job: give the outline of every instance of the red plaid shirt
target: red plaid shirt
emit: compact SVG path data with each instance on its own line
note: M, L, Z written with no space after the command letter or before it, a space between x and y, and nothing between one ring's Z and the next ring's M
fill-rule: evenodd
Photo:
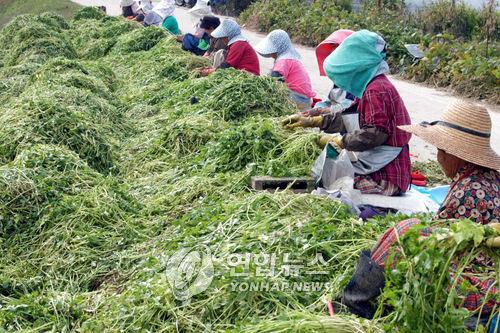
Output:
M358 111L360 115L360 127L371 125L383 130L388 134L388 138L385 144L391 146L404 148L396 159L380 170L370 175L374 181L386 180L396 185L404 192L408 189L411 181L411 164L408 144L412 135L399 129L398 126L411 124L410 117L402 99L394 86L385 75L379 75L372 80L368 85L362 97L358 102Z

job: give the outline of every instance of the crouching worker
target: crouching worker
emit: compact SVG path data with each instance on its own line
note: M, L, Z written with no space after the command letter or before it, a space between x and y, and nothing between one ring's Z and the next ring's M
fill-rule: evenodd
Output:
M385 41L375 33L364 30L352 34L325 60L324 67L326 74L344 94L350 93L356 97L351 106L345 111L314 116L294 115L284 120L283 124L288 128L303 127L318 127L327 133L336 133L332 135L324 135L320 142L325 145L331 142L340 148L356 153L356 161L353 165L355 173L354 187L365 194L377 194L389 196L399 195L407 191L411 180L411 165L408 145L411 135L401 130L397 126L410 124L410 117L400 96L385 74L388 70L388 64L384 61L385 51Z
M257 54L247 40L241 33L241 29L237 22L232 19L225 19L218 28L211 33L211 37L219 39L227 46L227 53L224 61L218 66L213 68L203 69L202 75L207 75L217 69L234 68L240 70L246 71L255 75L260 75L260 64Z
M316 95L312 88L310 77L300 60L300 56L293 46L289 36L284 30L274 30L256 46L256 52L265 57L272 57L275 61L272 71L271 76L283 80L290 90L290 98L301 110L309 110L312 103L312 98Z
M441 121L425 122L418 125L402 126L402 129L416 135L438 148L437 160L447 176L453 180L446 198L434 218L447 220L466 219L483 225L490 224L496 228L500 219L500 172L500 157L490 146L491 118L485 108L467 102L459 101L449 106ZM389 229L382 236L371 252L366 251L362 253L354 275L344 291L342 302L355 314L368 318L374 315L375 309L374 302L385 285L385 266L393 267L390 254L399 252L397 242L412 226L421 223L417 218L399 222L396 226ZM459 280L470 283L477 291L464 295L462 307L479 316L470 320L474 325L478 321L482 323L486 322L493 310L500 305L497 293L498 287L496 278L489 273L494 269L494 261L486 253L482 256L472 259L472 265L458 273ZM494 242L488 246L496 246Z
M175 8L175 4L174 0L162 0L156 4L149 13L146 14L144 20L144 26L156 26L165 28L166 30L175 35L181 34L180 33L177 21L173 15Z
M178 36L177 40L182 43L182 48L185 50L197 55L204 55L209 49L211 45L211 39L210 35L220 24L220 19L214 16L206 16L201 19L199 26L199 30L198 34L194 34L188 33L184 35Z
M122 16L126 18L131 17L136 17L139 13L140 15L140 6L137 1L133 0L121 0L120 2L120 6L122 10Z

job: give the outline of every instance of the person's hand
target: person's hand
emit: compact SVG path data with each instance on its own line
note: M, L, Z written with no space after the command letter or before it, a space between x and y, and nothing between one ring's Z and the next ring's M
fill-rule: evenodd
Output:
M331 109L329 108L316 108L301 112L300 114L306 117L313 117L321 115L327 113L331 112Z
M176 37L176 41L178 42L182 42L184 37L184 35L179 35L177 36Z
M211 67L207 67L205 68L201 68L197 69L197 73L198 72L200 76L208 76L214 72L215 70L215 68Z
M208 52L205 52L203 55L204 58L209 58L210 56Z
M333 134L326 134L320 137L319 143L321 147L325 147L328 143L331 143L334 147L339 152L344 148L342 140L342 135L338 134L340 133L337 133Z
M293 129L299 127L307 128L310 127L319 127L321 126L323 121L323 117L322 116L312 117L305 117L300 114L296 114L286 118L282 121L282 125L288 129Z

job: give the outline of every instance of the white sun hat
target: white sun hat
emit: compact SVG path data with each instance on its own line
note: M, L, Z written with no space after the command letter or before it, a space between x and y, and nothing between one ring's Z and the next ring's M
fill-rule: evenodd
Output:
M225 19L219 26L219 27L212 32L211 36L215 38L222 38L226 37L229 38L228 46L238 41L248 41L241 33L241 28L235 20L231 19Z
M288 34L283 30L274 30L265 37L255 48L257 52L263 56L268 56L274 53L277 53L278 57L277 59L292 59L299 60L301 57L294 47Z
M193 17L198 20L204 17L205 16L211 16L214 14L213 13L210 6L208 5L209 1L210 0L197 0L197 1L194 7L188 10L188 13Z
M120 6L123 7L132 6L135 2L135 0L121 0L120 2Z

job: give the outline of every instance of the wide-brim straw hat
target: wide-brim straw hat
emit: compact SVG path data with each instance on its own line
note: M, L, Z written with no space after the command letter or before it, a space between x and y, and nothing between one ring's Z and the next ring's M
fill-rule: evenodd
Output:
M492 148L490 142L492 124L490 116L486 108L464 101L458 101L449 105L442 117L442 121L425 122L415 125L399 126L400 129L414 134L440 149L459 158L472 163L495 170L500 170L500 157Z

